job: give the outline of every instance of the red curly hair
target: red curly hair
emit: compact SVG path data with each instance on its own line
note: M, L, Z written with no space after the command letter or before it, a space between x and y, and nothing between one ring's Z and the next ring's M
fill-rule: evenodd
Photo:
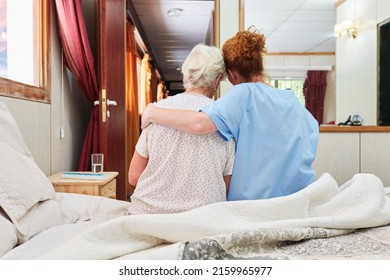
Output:
M227 40L224 44L222 50L226 68L226 70L236 70L246 81L250 81L251 77L255 75L263 76L264 67L263 66L263 55L266 51L265 46L265 37L256 30L250 28L246 31L237 32L235 36Z

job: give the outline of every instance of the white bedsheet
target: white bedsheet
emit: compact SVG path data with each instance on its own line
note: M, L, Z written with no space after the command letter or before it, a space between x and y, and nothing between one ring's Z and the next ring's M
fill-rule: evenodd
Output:
M59 203L62 216L58 222L60 225L54 226L42 232L3 255L0 259L33 259L59 246L78 234L94 227L101 223L114 218L125 215L125 211L130 203L128 202L101 197L77 194L65 193L56 193L55 201Z
M390 200L385 196L383 184L377 177L371 174L356 174L350 181L339 187L330 174L323 174L316 182L301 191L289 196L265 200L242 201L217 203L177 214L124 216L112 219L96 226L76 236L65 243L38 258L42 259L107 259L122 258L177 259L181 252L184 242L191 242L207 237L246 230L254 230L274 228L284 229L288 228L295 229L311 227L331 229L335 234L344 234L353 229L375 227L390 224Z
M71 224L66 224L52 227L35 236L26 242L16 247L10 251L5 254L1 259L28 260L33 259L52 250L58 246L66 242L78 234L92 228L95 224L91 221L84 221Z

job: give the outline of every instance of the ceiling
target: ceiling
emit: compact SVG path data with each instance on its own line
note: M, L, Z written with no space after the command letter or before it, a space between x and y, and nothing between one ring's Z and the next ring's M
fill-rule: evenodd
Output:
M127 0L128 14L136 26L148 52L152 56L152 60L159 71L162 79L167 82L174 81L181 81L182 77L177 68L181 66L184 60L192 48L200 42L208 44L209 32L214 6L214 1L204 0ZM335 52L335 38L333 34L333 28L336 21L336 13L335 4L340 0L245 0L245 29L252 25L265 34L267 52L271 53L288 52L300 53L309 52ZM167 11L173 8L178 8L182 10L181 16L168 17Z

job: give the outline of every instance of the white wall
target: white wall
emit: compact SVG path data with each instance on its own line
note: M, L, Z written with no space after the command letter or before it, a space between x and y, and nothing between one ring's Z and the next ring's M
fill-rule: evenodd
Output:
M51 148L50 135L51 131L50 122L50 105L43 103L27 101L20 99L13 98L2 96L0 96L0 101L5 103L17 123L22 135L38 166L42 169L45 174L49 175L51 170Z
M84 137L89 119L90 106L78 86L70 71L65 67L63 67L62 54L62 49L58 40L57 28L54 8L53 13L54 18L52 22L51 37L51 63L52 67L51 76L51 110L50 121L51 131L50 135L51 143L50 175L60 171L72 170L76 170L78 165L79 157L81 153ZM64 132L61 138L61 128Z
M333 71L335 64L335 55L264 55L264 66L266 74L267 75L274 79L279 78L291 77L292 78L305 78L308 70L326 70Z
M323 122L324 124L328 123L332 121L336 122L336 72L337 71L333 70L328 73L327 78L327 87L325 95L324 105L324 109Z
M239 0L219 0L218 5L219 3L219 23L216 24L219 26L219 46L222 47L225 42L230 38L234 36L239 30ZM220 83L220 91L222 95L228 91L232 86L230 82L226 79Z
M377 22L379 23L389 19L390 15L390 1L386 0L377 0Z
M338 122L344 120L351 114L361 114L364 119L364 125L377 125L377 81L378 62L377 39L377 24L389 18L390 18L390 5L388 0L348 0L340 5L337 10L337 23L347 19L356 20L356 25L359 33L355 39L349 38L338 38L336 45L336 118Z

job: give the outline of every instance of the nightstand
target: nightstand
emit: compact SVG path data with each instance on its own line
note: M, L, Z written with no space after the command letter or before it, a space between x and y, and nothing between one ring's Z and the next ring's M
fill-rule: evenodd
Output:
M116 178L119 172L102 172L106 177L102 180L93 180L77 179L61 178L61 172L55 174L50 176L49 179L53 185L56 192L76 193L90 195L101 196L116 199ZM90 172L81 172L84 173L92 173Z

